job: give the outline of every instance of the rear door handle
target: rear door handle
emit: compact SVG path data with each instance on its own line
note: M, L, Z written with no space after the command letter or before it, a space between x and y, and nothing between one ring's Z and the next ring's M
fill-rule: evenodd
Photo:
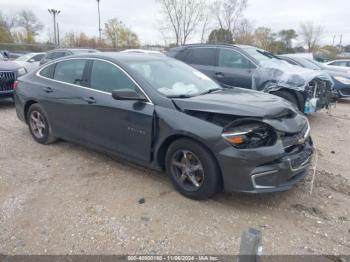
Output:
M96 102L96 100L92 97L88 97L86 98L82 98L89 104L95 104Z
M216 72L215 75L217 77L221 77L219 78L224 77L224 74L221 72Z
M46 93L52 93L54 90L50 87L45 87L44 90Z

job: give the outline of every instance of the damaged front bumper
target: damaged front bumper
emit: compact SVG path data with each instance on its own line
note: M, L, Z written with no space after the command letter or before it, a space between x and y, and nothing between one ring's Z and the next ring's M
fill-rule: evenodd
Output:
M219 162L221 168L224 184L224 188L226 192L266 193L270 192L285 191L291 188L308 174L308 170L312 160L314 149L312 140L309 134L309 124L299 132L294 134L279 133L279 138L275 145L270 147L260 148L252 150L238 150L232 147L227 147L220 151L216 156Z

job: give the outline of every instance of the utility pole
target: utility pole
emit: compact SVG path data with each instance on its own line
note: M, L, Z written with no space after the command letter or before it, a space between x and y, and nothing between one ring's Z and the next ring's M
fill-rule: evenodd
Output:
M54 35L54 44L56 48L57 45L57 39L56 24L56 16L62 11L53 9L48 9L48 12L53 15L53 19Z
M59 48L60 46L60 33L59 28L59 24L57 21L57 44Z
M100 0L97 0L98 10L98 24L99 36L99 40L101 46L102 43L102 30L101 26L100 11Z

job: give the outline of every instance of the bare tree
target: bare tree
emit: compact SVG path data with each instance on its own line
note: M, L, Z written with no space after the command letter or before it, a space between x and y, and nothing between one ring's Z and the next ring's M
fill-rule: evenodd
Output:
M0 10L0 42L5 42L9 43L14 41L13 40L12 30L15 26L15 18L13 17L9 17L5 16Z
M234 35L238 24L243 15L243 13L247 7L248 0L218 0L213 3L213 4L211 9L216 19L218 24L222 30L223 29L230 30L233 35Z
M25 31L26 37L25 41L29 43L31 43L35 42L35 37L43 28L44 27L42 23L38 21L38 20L34 13L30 11L22 10L19 14L19 16L17 22L17 26L22 27L23 27Z
M236 44L240 44L253 45L254 43L254 27L251 22L247 19L243 19L238 23L234 36L235 42Z
M321 26L317 26L315 25L311 22L305 22L307 23L302 23L300 26L300 30L299 35L301 38L303 43L308 46L308 51L311 52L315 50L319 43L322 35L323 33L323 29Z
M166 31L172 32L176 45L181 45L185 44L191 36L196 30L198 25L202 21L203 17L203 12L204 0L157 0L161 7L161 10L163 21L164 22L160 28L162 35Z
M206 5L202 7L203 9L201 25L201 43L205 43L208 35L208 33L210 30L212 19L212 15L210 11L210 7L206 4Z

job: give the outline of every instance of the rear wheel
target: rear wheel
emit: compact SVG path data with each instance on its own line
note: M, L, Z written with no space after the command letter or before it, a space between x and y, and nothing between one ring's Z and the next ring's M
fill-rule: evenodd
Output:
M298 107L299 111L301 109L300 106L300 105L297 99L292 93L285 91L277 91L272 93L273 94L280 97L285 99L287 100Z
M189 139L178 139L168 149L166 155L166 169L176 189L185 196L197 200L204 200L209 198L215 194L218 191L220 183L220 172L216 161L208 150L198 143Z
M52 135L51 128L49 124L47 116L45 112L40 105L36 104L32 104L34 105L31 105L28 111L27 117L27 121L29 128L29 129L34 140L41 144L49 144L55 141L56 140Z

